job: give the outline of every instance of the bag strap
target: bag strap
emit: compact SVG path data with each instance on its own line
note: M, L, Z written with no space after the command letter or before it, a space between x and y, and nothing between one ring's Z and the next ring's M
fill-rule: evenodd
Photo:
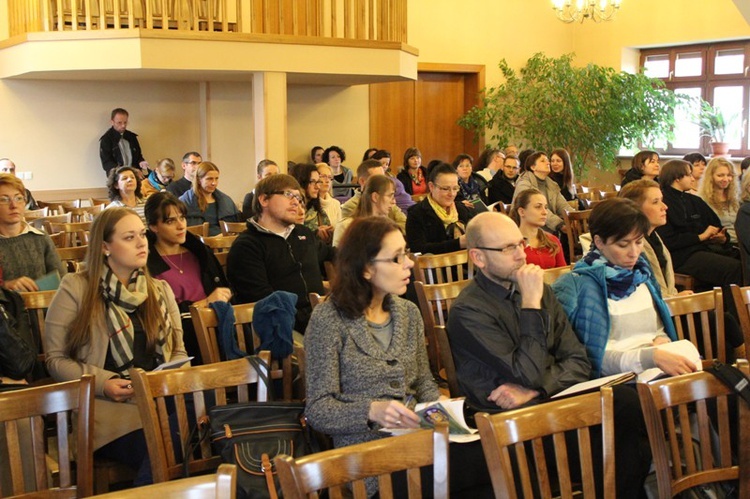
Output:
M270 401L275 400L273 385L267 373L270 373L270 366L262 359L258 356L253 355L244 357L257 373L261 381L266 384L268 395L268 400Z
M278 499L278 495L273 474L273 467L269 457L267 453L263 453L261 457L261 468L264 474L266 481L267 487L269 494L269 499Z
M735 392L750 406L750 382L743 372L731 365L725 364L719 361L714 361L713 365L705 370L713 375Z

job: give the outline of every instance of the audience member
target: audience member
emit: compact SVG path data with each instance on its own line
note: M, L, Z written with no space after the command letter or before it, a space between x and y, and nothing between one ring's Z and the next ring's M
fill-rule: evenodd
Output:
M341 206L342 217L353 217L361 200L362 192L367 181L372 176L383 174L383 169L379 161L375 160L367 160L358 166L357 171L357 180L360 188L355 191L354 196ZM388 215L389 218L399 225L403 232L406 228L406 215L396 206L392 206Z
M547 199L538 189L527 189L519 194L514 201L510 216L517 224L525 240L524 249L527 263L537 265L544 269L559 267L567 265L559 239L553 235L543 230L546 222L548 210Z
M7 158L2 158L0 161L0 173L8 173L15 176L16 174L16 166L13 161ZM26 201L25 209L30 210L35 210L39 208L36 202L29 189L25 189L25 193Z
M312 164L299 164L295 170L293 175L302 188L306 202L306 211L304 225L310 229L323 243L330 245L332 240L334 228L326 212L322 209L319 197L319 187L320 183L319 174L316 166Z
M517 146L513 144L510 144L504 148L503 152L506 157L512 155L519 156L519 151Z
M372 158L372 156L379 150L376 148L368 148L364 153L362 161L365 161Z
M54 244L47 234L34 228L24 221L25 201L24 194L26 190L21 180L10 174L0 173L0 264L4 286L8 289L20 292L38 291L39 289L35 281L51 272L57 272L62 276L67 272L59 257Z
M690 192L697 195L697 189L701 179L707 166L707 161L705 157L701 154L696 152L684 155L683 159L692 165L692 175L695 180L694 184L695 186Z
M111 170L107 182L108 194L110 202L105 209L116 207L127 207L133 209L145 222L144 209L145 201L141 193L141 180L136 169L128 166L123 166Z
M169 158L163 158L158 161L156 167L141 184L141 191L144 198L147 198L151 195L157 192L165 191L168 185L173 181L175 174L175 166L173 160Z
M559 235L565 231L564 218L566 212L572 209L560 192L559 186L548 177L550 172L550 161L544 152L534 152L527 157L524 166L525 172L517 179L514 194L514 200L517 195L527 189L533 188L538 190L547 198L548 210L546 226L549 231Z
M409 207L413 206L415 202L412 198L406 191L403 183L392 172L390 168L391 164L391 153L385 150L379 150L373 155L372 159L380 161L385 175L389 177L393 181L395 189L395 199L397 205L405 215Z
M325 163L317 163L316 167L319 173L318 196L322 210L328 217L331 227L335 227L337 223L341 220L341 202L333 196L331 191L333 178L332 172L329 166Z
M338 273L331 285L331 296L314 310L305 338L305 349L307 357L306 384L308 388L306 414L314 428L332 436L336 448L386 437L377 428L419 428L419 417L403 402L412 398L417 402L429 402L442 398L431 373L424 343L423 325L418 308L408 301L397 297L406 291L414 263L408 258L404 238L396 225L382 216L356 219L343 238L337 258ZM451 462L449 480L452 496L467 497L460 491L480 485L485 485L485 495L474 489L471 497L492 497L487 469L479 442L452 445L450 450ZM365 482L369 496L377 492L377 480L368 478ZM433 477L422 478L425 488L431 490ZM394 480L398 489L401 482Z
M144 208L149 230L147 234L149 249L147 265L150 274L157 279L162 279L168 283L173 292L181 314L184 344L188 355L195 357L191 365L202 365L203 361L194 327L190 315L190 306L204 307L216 301L228 302L231 296L228 282L220 264L211 250L203 244L199 238L186 230L187 224L186 220L187 208L184 203L168 192L159 192L149 197Z
M559 187L562 194L566 201L577 200L576 193L576 188L574 184L575 180L572 164L568 150L559 148L552 151L550 155L550 172L549 176Z
M406 224L406 237L411 251L415 252L439 254L455 251L466 247L465 227L473 213L461 203L455 202L459 189L457 172L450 164L442 163L433 168L430 174L428 185L430 192L424 199L409 209Z
M658 176L660 171L659 156L656 152L649 150L639 151L633 158L631 168L626 172L620 186L624 186L629 182L643 178L651 180L659 181Z
M115 460L138 470L134 485L142 485L151 481L151 470L139 412L134 400L135 393L127 371L134 366L149 372L164 362L187 359L183 344L180 312L168 283L151 278L146 269L148 250L145 227L140 218L130 208L111 208L97 216L92 226L90 244L84 271L66 275L48 310L46 317L47 355L46 365L53 378L59 382L79 379L84 374L95 374L95 423L92 428L95 455Z
M526 165L526 160L532 153L538 152L533 149L525 149L518 154L519 163L520 169L521 167L520 173L522 174L528 171ZM506 153L506 157L508 156Z
M487 182L481 175L473 172L472 168L473 158L467 154L459 154L454 160L452 164L453 168L457 170L460 191L456 199L474 211L475 208L472 202L478 200L482 201L483 203L487 202L486 192L487 186Z
M324 148L320 146L314 146L311 150L310 155L310 159L313 164L318 164L316 163L324 162L323 159Z
M474 172L479 174L489 183L497 173L502 170L505 154L497 148L485 148L482 152L474 164L473 167Z
M352 171L342 164L346 158L345 151L337 146L329 146L323 153L321 162L327 163L330 167L334 178L333 181L334 186L344 184L350 184L354 181ZM351 188L338 188L334 187L333 192L333 196L347 198L351 196L352 192Z
M257 178L256 182L259 181L268 176L280 173L278 165L273 161L269 159L263 159L258 164L256 168L257 174L256 178ZM242 219L246 220L254 215L252 208L254 196L254 189L245 195L242 205Z
M358 205L351 216L341 219L335 228L333 239L333 246L337 246L342 238L346 230L355 219L373 216L379 216L388 217L395 204L395 189L392 180L384 175L378 174L369 176L363 188L360 196Z
M738 237L739 250L744 252L745 257L744 280L743 285L750 285L750 175L746 175L742 177L741 188L741 205L736 219L735 226Z
M698 187L699 195L719 218L721 225L726 231L730 242L737 243L737 234L735 230L735 222L739 208L739 183L735 177L734 164L728 159L721 157L715 157L710 160L702 181Z
M662 168L659 181L664 201L668 208L667 215L667 223L655 229L671 253L675 272L691 275L701 282L711 286L727 286L733 283L739 283L741 268L739 260L733 257L734 251L728 241L726 231L721 228L721 221L711 208L699 197L685 192L693 187L694 180L691 174L692 165L682 160L670 160Z
M518 179L520 166L518 158L513 155L508 155L503 161L502 169L500 173L495 175L488 183L488 202L493 203L500 202L504 204L511 204L516 183Z
M255 302L278 290L288 291L297 295L295 330L301 333L305 331L311 312L309 293L325 294L320 268L322 261L331 259L332 251L322 244L306 226L296 223L299 209L304 204L299 183L292 176L280 174L267 177L259 182L255 188L254 210L256 215L248 221L247 230L239 235L229 251L227 263L227 274L238 303Z
M748 156L741 161L740 166L740 179L744 178L746 171L750 165L750 156Z
M406 192L411 195L420 195L428 193L428 174L426 168L422 166L422 156L420 150L415 147L409 147L404 154L404 158L403 169L397 174L397 178L401 181L404 186Z
M202 156L198 153L194 151L185 153L182 160L183 177L171 183L167 186L167 191L179 198L179 197L192 188L193 179L198 166L202 161Z
M214 163L208 162L202 162L196 169L192 188L184 193L179 199L184 202L187 208L187 220L188 226L200 225L207 222L209 224L208 231L210 237L222 234L221 221L234 222L239 221L240 215L234 202L230 197L218 189L220 171Z
M0 287L0 334L0 392L9 385L27 384L30 379L36 363L37 355L37 348L32 333L28 315L25 310L23 300L19 294L4 287Z
M149 164L144 158L136 134L127 129L129 114L124 108L114 108L111 113L111 128L99 139L100 145L99 154L103 169L108 177L112 169L123 166L131 166L145 178L149 173Z

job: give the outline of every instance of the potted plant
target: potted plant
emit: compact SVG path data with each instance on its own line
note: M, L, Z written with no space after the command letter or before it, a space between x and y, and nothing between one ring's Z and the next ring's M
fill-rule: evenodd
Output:
M705 100L701 99L699 109L695 117L694 123L699 126L701 137L709 137L713 156L727 155L729 151L729 143L726 141L728 129L735 119L737 115L736 113L728 117L724 115L723 111L719 108L713 106Z

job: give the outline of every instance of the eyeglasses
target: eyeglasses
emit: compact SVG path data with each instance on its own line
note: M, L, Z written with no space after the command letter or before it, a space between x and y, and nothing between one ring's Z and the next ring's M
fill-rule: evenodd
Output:
M293 200L291 199L295 199L299 202L297 203L303 204L304 202L304 198L300 195L292 191L288 190L284 191L274 191L269 194L272 195L283 195L288 199Z
M391 258L373 259L369 261L373 262L394 263L394 264L403 265L408 257L408 250L398 254Z
M198 165L202 162L200 161L187 161L189 162L185 162L185 164L188 164L193 166Z
M450 192L457 193L461 190L459 186L442 186L435 184L434 184L436 188L443 192Z
M333 180L333 176L329 175L320 175L320 181L321 183L326 180L331 181Z
M504 168L512 170L518 170L521 168L518 166L504 165Z
M13 197L9 196L5 195L7 196L0 196L0 205L8 205L12 202L11 201L15 204L25 204L26 200L24 196L20 195L13 196Z
M490 251L496 251L505 254L511 254L518 250L519 248L524 249L528 246L528 240L524 238L520 242L516 243L509 244L505 246L499 248L479 247L475 247L475 249L485 250Z
M310 179L309 184L314 185L320 185L322 182L322 180L311 180Z

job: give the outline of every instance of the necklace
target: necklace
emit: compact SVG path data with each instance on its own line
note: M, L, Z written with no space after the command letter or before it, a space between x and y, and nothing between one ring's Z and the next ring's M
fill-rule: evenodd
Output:
M173 266L180 274L184 274L184 272L182 268L183 262L183 256L184 252L180 252L182 253L179 253L180 259L180 264L179 266L171 260L171 256L172 257L176 255L165 255L167 263L171 266Z

